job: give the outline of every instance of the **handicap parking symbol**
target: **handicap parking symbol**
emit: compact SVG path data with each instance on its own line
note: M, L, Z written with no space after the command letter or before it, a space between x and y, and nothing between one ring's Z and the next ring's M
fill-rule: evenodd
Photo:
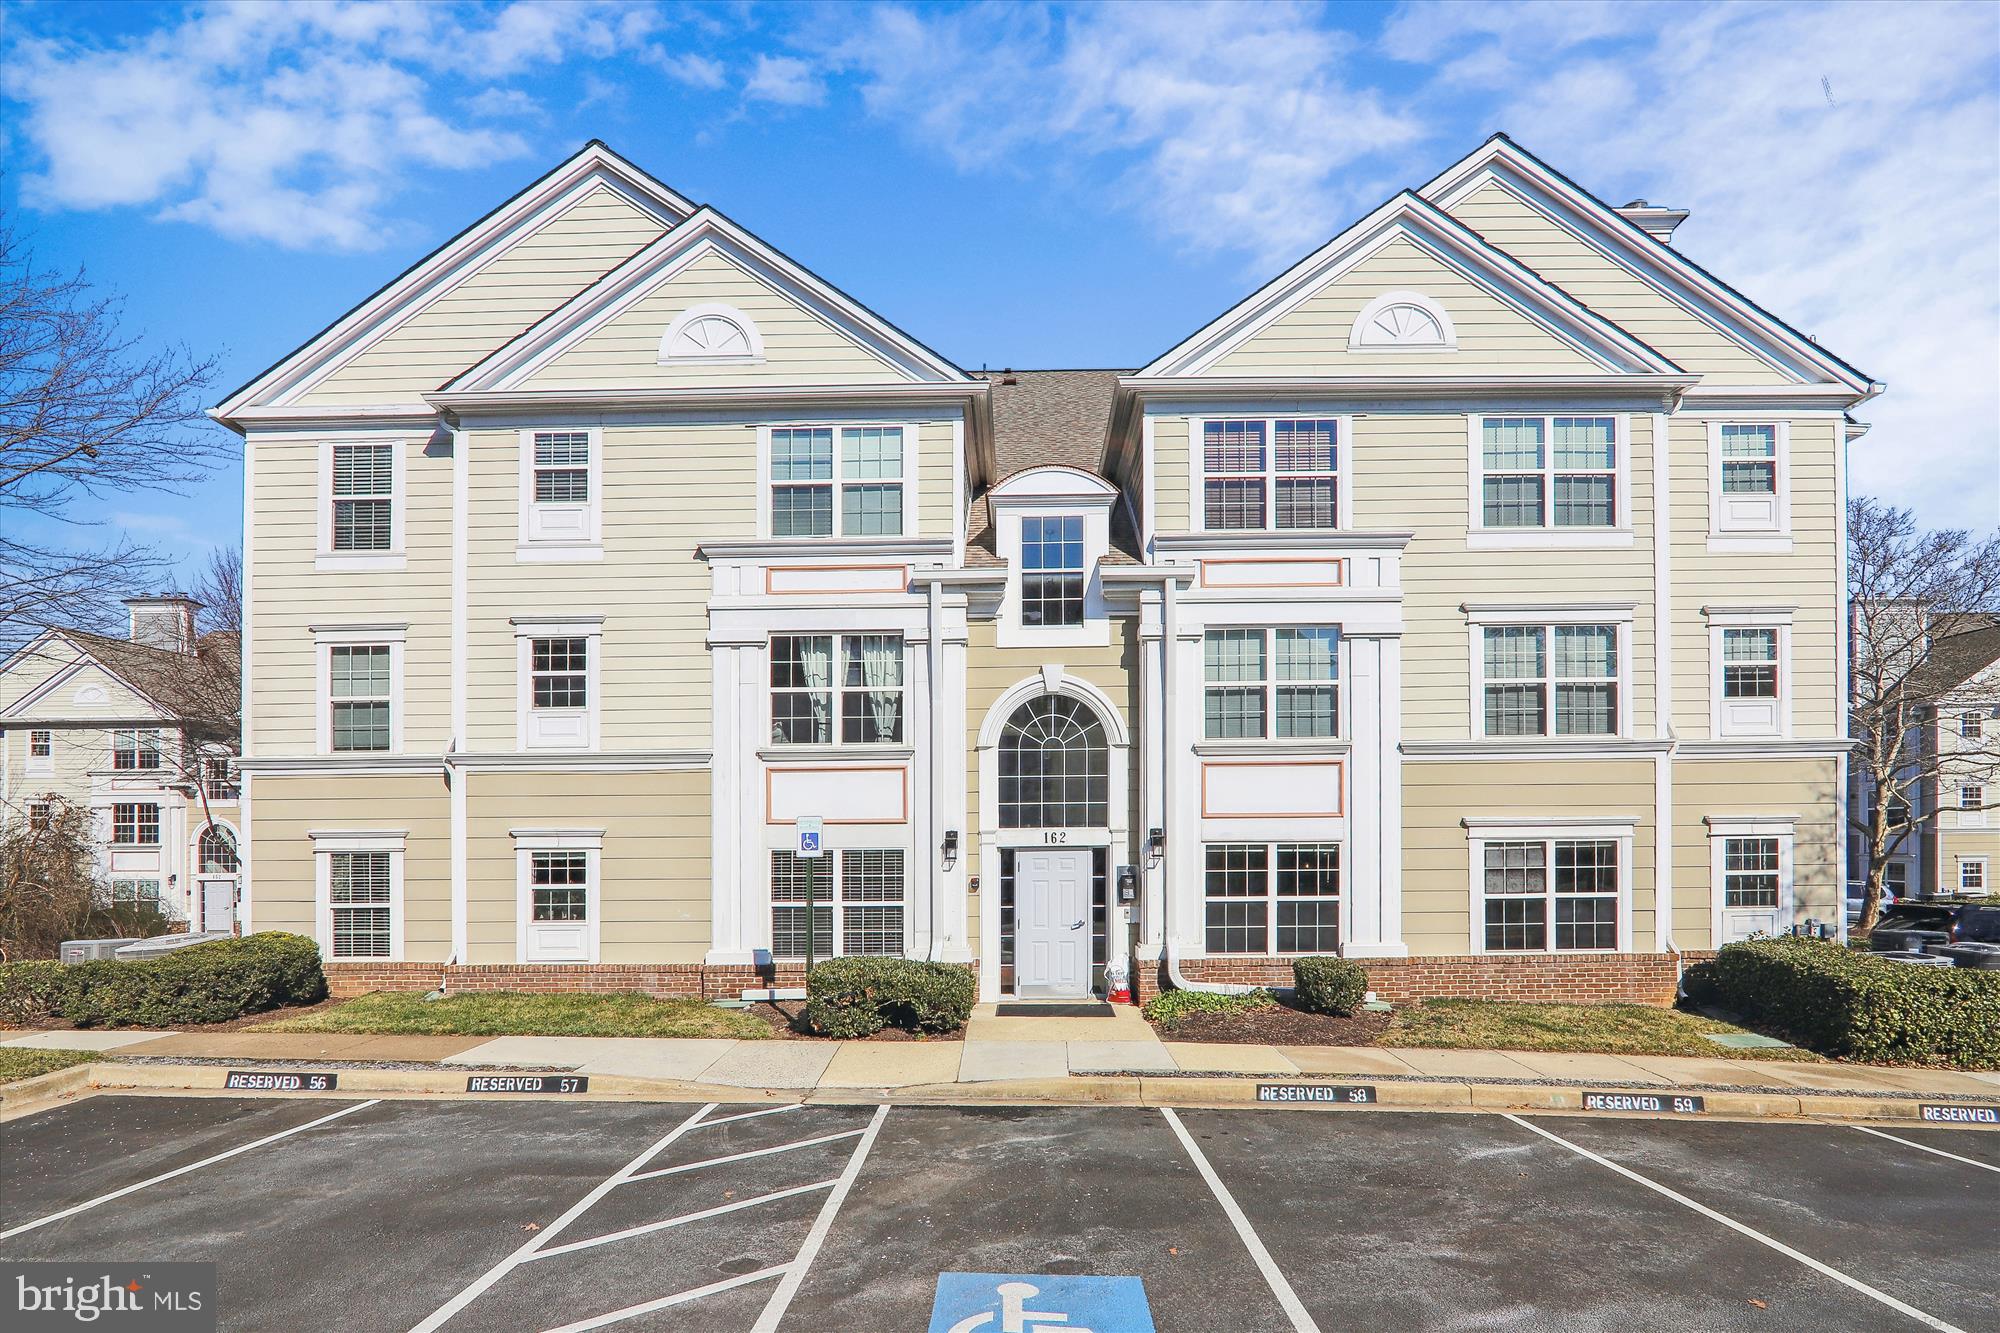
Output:
M1157 1333L1140 1278L1122 1276L1021 1275L970 1273L940 1273L928 1333Z

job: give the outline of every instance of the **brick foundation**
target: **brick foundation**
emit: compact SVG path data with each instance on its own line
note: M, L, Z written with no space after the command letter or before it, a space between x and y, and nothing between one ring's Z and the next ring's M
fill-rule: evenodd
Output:
M755 987L803 987L804 967L794 962L763 970L752 966L710 966L702 964L509 964L453 966L431 963L331 962L324 964L330 992L337 999L378 991L427 992L444 983L450 991L571 992L638 993L664 997L737 998L743 990Z
M1677 992L1679 958L1672 954L1616 954L1612 955L1450 956L1354 960L1367 969L1370 989L1392 1004L1427 998L1465 998L1543 1003L1632 1003L1671 1005ZM1186 960L1181 969L1188 980L1281 987L1293 984L1290 958L1229 957ZM1165 966L1135 968L1136 998L1142 1003L1166 988Z

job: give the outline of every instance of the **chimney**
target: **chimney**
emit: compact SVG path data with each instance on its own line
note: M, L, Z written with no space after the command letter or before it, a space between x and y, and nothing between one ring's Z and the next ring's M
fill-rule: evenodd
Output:
M1676 228L1688 218L1690 211L1652 205L1642 197L1614 210L1664 244L1670 244L1672 235Z
M130 619L130 641L136 644L192 655L196 649L195 613L200 603L185 594L167 593L158 595L125 599Z

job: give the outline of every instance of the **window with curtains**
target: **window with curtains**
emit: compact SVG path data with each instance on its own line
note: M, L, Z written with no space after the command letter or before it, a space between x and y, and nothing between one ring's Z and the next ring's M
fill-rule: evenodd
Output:
M1201 448L1204 528L1208 530L1333 529L1339 525L1339 422L1335 419L1250 418L1204 421Z
M336 444L332 446L332 500L331 549L336 552L388 551L393 548L393 494L395 446L388 444Z
M1617 627L1606 625L1491 625L1483 628L1483 735L1490 737L1531 736L1609 736L1618 734L1619 653Z
M890 634L780 635L771 638L770 660L771 738L775 744L834 744L881 744L901 743L904 738L905 695L904 644L901 636Z
M1778 907L1779 902L1780 872L1780 840L1774 836L1726 837L1723 849L1724 906L1730 908Z
M905 855L902 849L836 849L814 862L802 859L787 849L771 852L772 953L775 958L803 958L806 952L807 873L812 873L812 925L816 957L851 955L901 956L905 951L907 900Z
M1724 494L1749 495L1771 495L1777 491L1777 434L1775 425L1725 423L1720 426L1720 446L1722 467L1721 488Z
M392 952L392 853L388 851L341 851L329 853L328 877L331 930L330 953L335 959L388 959Z
M1206 844L1204 848L1204 913L1205 949L1208 954L1334 953L1339 945L1340 847L1337 843Z
M112 766L114 770L156 770L162 766L161 735L158 730L141 729L137 730L118 730L113 733Z
M1109 782L1109 752L1103 726L1088 705L1068 696L1044 695L1018 706L1004 727L998 749L999 811L1002 828L1100 828L1108 826Z
M1081 626L1084 619L1086 574L1084 548L1084 521L1080 515L1027 517L1022 520L1021 563L1021 624L1033 627Z
M336 645L329 647L330 745L334 752L390 751L392 743L391 695L391 647L387 645Z
M1616 419L1611 417L1511 416L1481 418L1480 525L1488 529L1611 528L1619 522L1616 497L1617 461Z
M1338 630L1333 627L1288 627L1271 629L1237 628L1208 631L1204 637L1204 735L1208 738L1331 738L1338 734Z
M903 426L809 426L776 428L770 432L770 530L773 537L830 536L864 537L902 535L906 445Z
M1616 840L1509 840L1475 843L1480 880L1484 949L1491 952L1608 951L1617 949L1621 886L1620 845Z
M112 843L119 846L158 846L160 842L160 806L149 803L119 803L112 806Z

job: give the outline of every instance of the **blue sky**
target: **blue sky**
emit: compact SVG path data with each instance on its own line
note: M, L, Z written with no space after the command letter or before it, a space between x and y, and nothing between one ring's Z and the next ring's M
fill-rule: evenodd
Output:
M0 7L0 199L48 266L86 265L93 280L125 295L132 330L222 359L218 398L590 138L598 136L691 198L712 204L964 366L1137 366L1398 189L1420 183L1500 128L1614 203L1637 196L1694 210L1675 242L1693 257L1891 387L1860 413L1876 427L1853 454L1854 484L1942 525L1992 527L2000 511L2000 7L1989 4L1674 4L673 6L615 3L190 5L9 2ZM240 473L230 469L182 502L120 496L91 513L192 559L238 533Z

